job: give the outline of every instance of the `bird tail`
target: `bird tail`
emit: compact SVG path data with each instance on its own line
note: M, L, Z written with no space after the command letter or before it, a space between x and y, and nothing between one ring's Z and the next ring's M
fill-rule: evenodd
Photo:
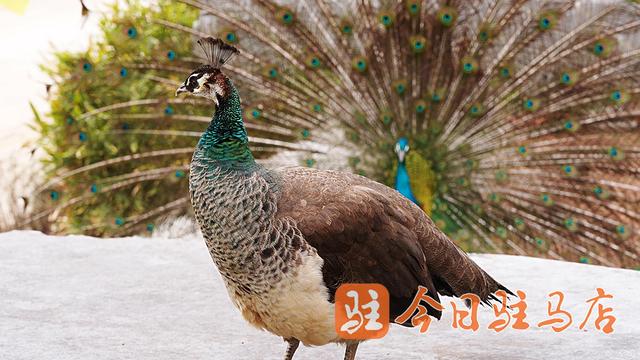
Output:
M430 265L429 270L431 274L433 283L436 289L440 294L448 296L460 297L465 294L473 294L478 296L481 302L488 304L493 300L500 301L495 295L497 291L502 290L509 295L515 295L512 291L497 281L486 272L477 264L463 251L454 243L447 238L448 237L433 225L431 237L436 243L432 241L428 242L428 248L425 247L425 254Z

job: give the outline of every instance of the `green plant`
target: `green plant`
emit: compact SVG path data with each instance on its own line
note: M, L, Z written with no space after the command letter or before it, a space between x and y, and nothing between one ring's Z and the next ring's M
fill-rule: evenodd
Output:
M169 28L154 20L163 19L190 28L198 16L198 11L186 5L164 0L151 7L143 6L139 1L131 0L123 6L113 4L110 14L100 21L101 36L91 43L87 51L82 53L56 52L54 64L46 64L41 67L55 82L51 95L49 120L42 120L36 113L35 128L40 134L40 145L47 155L44 161L48 182L38 190L40 208L34 210L34 219L48 218L57 225L51 230L58 232L80 232L98 235L130 231L134 228L153 230L153 217L172 211L185 212L183 204L187 196L186 167L196 139L181 132L205 128L206 124L198 115L209 117L211 113L202 113L203 107L193 106L193 101L180 101L173 99L178 73L187 74L195 60L189 58L192 51L192 39L188 33ZM118 161L132 157L152 158L154 162ZM185 118L180 113L192 115Z

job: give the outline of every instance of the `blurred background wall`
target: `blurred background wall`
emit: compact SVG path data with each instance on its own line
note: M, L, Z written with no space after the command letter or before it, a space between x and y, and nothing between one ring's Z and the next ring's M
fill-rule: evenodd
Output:
M87 17L82 15L82 4L77 0L5 0L0 3L0 43L4 49L0 53L0 77L5 85L0 87L0 108L4 110L0 123L0 189L4 189L0 194L0 216L6 219L24 203L16 200L16 192L22 193L22 189L28 188L40 164L32 159L31 150L36 149L35 141L38 135L29 125L33 123L33 114L30 103L45 113L49 111L47 88L51 83L50 77L41 71L40 65L55 61L53 51L82 51L86 49L91 39L99 33L98 25L101 13L107 11L110 0L86 0L85 4L96 15ZM43 155L36 150L32 155L37 158Z

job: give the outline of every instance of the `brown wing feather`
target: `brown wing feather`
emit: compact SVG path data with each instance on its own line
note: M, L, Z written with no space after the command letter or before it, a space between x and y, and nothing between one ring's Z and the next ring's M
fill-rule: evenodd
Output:
M420 285L427 287L431 296L438 300L438 293L451 296L459 296L466 293L475 293L484 301L493 298L492 293L504 288L486 273L440 231L420 208L394 190L364 177L348 173L300 168L291 168L281 171L282 187L276 216L281 219L292 218L308 243L317 249L318 253L324 260L323 273L324 281L330 291L332 301L337 287L344 282L361 283L371 282L384 284L388 289L391 297L391 315L395 317L402 313L410 303ZM431 308L429 313L439 318L441 313Z

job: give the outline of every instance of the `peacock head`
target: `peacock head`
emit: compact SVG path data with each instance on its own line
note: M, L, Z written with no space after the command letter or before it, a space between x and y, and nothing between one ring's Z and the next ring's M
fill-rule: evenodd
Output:
M409 141L406 137L401 137L397 142L395 146L395 151L398 157L399 162L402 163L404 162L405 156L408 152L410 150Z
M203 97L214 101L217 105L231 93L231 84L229 79L221 70L222 66L228 62L233 56L240 52L234 47L225 43L222 40L209 37L198 40L198 43L202 49L207 60L207 64L202 65L197 68L189 75L181 86L176 91L176 96L182 93L190 93L196 96Z

